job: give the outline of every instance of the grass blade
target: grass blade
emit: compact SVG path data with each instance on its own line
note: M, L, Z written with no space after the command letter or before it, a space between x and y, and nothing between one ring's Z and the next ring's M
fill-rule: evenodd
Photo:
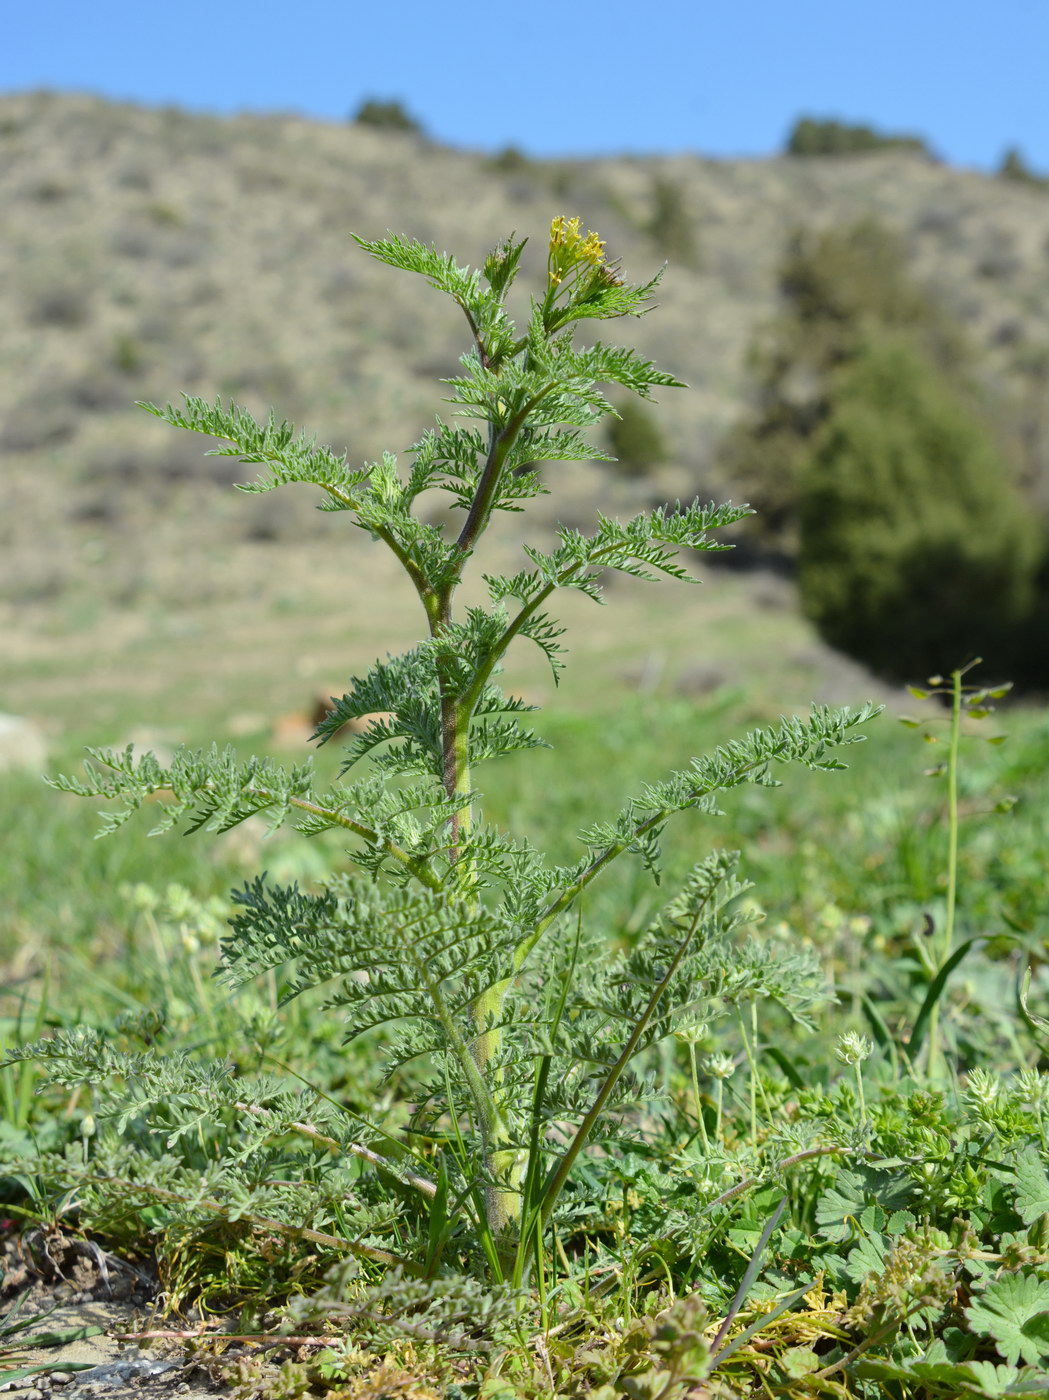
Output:
M719 1349L727 1331L742 1305L759 1272L764 1251L787 1206L787 1199L786 1195L781 1201L766 1225L727 1313L711 1344L711 1361L717 1360L720 1354Z
M712 1363L720 1365L752 1338L784 1314L812 1288L812 1282L807 1282L791 1292L778 1302L773 1310L757 1319L738 1336L721 1348L712 1358Z
M977 938L972 938L963 942L942 965L929 987L924 1000L916 1018L907 1046L908 1055L912 1058L917 1054L923 1042L932 1012L939 1002L950 975L974 946L984 940Z

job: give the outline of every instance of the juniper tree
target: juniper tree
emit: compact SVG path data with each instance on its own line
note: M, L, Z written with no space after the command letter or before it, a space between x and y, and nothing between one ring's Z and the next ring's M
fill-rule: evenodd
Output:
M888 677L903 680L951 669L952 659L983 654L994 667L1034 671L1018 647L1032 603L1042 535L1011 480L990 433L942 374L906 340L883 333L869 337L835 378L829 413L798 467L799 588L803 606L827 642Z
M642 1054L702 1004L711 1019L737 995L774 997L803 1022L813 1001L812 956L740 957L737 856L716 852L702 860L629 951L610 952L605 937L576 916L581 894L623 856L634 856L658 877L661 833L677 812L717 813L718 796L744 783L774 784L773 768L788 761L826 770L843 766L834 753L873 712L820 709L727 743L639 792L582 833L583 856L564 867L486 821L477 782L483 763L539 745L522 700L504 693L495 679L508 648L522 638L540 649L556 681L564 662L561 627L551 608L558 593L573 589L600 603L604 573L693 581L685 561L692 552L725 549L710 534L747 516L747 507L696 503L653 509L624 522L600 516L592 534L561 526L552 549L524 546L525 566L509 576L485 576L488 604L459 608L457 594L481 538L497 518L546 491L536 464L603 457L584 434L614 411L603 385L644 398L680 383L629 348L575 344L576 323L642 315L661 278L632 285L578 219L558 218L551 225L543 285L520 329L504 308L526 244L510 237L473 270L434 248L399 237L356 241L379 262L420 275L460 306L472 341L447 389L452 410L410 448L405 468L391 454L360 468L274 415L260 422L236 405L187 397L181 406L142 406L168 424L221 441L211 451L259 469L240 489L263 493L290 483L313 484L330 510L394 553L417 596L426 621L426 640L355 678L315 730L320 745L357 720L334 786L319 791L310 762L289 767L224 751L178 751L167 765L151 754L91 750L84 778L56 778L59 789L112 801L104 829L115 830L152 797L158 832L180 825L219 833L257 813L311 835L332 829L349 837L348 865L308 891L258 877L237 892L220 972L232 988L286 963L287 996L328 985L327 1009L343 1019L348 1039L384 1025L389 1066L416 1067L410 1123L398 1139L309 1099L320 1116L304 1125L302 1103L286 1085L247 1082L189 1056L120 1053L100 1033L62 1033L21 1053L42 1056L62 1083L124 1080L122 1121L139 1111L176 1138L211 1113L237 1110L245 1136L309 1132L408 1193L418 1208L418 1252L400 1265L433 1273L448 1231L459 1231L459 1258L481 1250L494 1277L524 1281L579 1154L599 1135L629 1134ZM456 531L425 522L415 510L423 491L442 491L462 516ZM393 1258L364 1239L375 1217L345 1204L341 1217L361 1232L345 1246L375 1263Z

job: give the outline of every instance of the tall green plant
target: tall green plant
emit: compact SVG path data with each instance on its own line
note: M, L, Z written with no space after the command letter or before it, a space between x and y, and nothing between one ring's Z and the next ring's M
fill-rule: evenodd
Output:
M474 271L430 247L398 237L356 241L379 262L421 275L463 311L472 337L458 376L445 382L453 413L413 445L406 471L390 453L360 469L274 416L260 423L238 407L188 397L182 407L142 405L166 423L222 441L212 452L263 468L247 492L306 482L322 491L322 505L392 551L419 600L428 635L409 652L377 663L336 700L314 736L324 744L351 720L360 722L332 789L318 792L309 762L291 768L227 751L177 752L169 765L152 756L92 750L86 777L54 780L62 790L113 801L104 830L119 828L148 798L160 795L158 832L177 826L221 832L257 813L310 834L334 829L348 837L347 866L310 892L259 877L234 894L238 911L223 945L222 977L234 987L285 964L285 999L322 985L349 1038L385 1026L388 1063L412 1085L406 1124L358 1120L309 1094L307 1107L284 1083L251 1083L191 1057L121 1051L99 1032L57 1036L32 1048L63 1084L123 1078L122 1122L147 1122L174 1141L236 1113L241 1163L265 1140L298 1133L387 1184L402 1213L400 1256L375 1243L376 1213L360 1203L360 1176L331 1170L328 1203L346 1249L372 1262L433 1274L449 1252L486 1257L492 1277L525 1282L564 1189L590 1143L632 1130L630 1108L641 1093L644 1052L725 989L744 912L737 908L736 856L718 852L703 859L630 950L617 953L578 916L581 896L622 856L633 855L658 876L660 835L671 816L688 811L715 814L719 795L744 783L772 784L776 764L840 768L835 752L873 712L823 709L727 743L639 793L581 834L583 854L573 866L559 866L485 820L477 778L483 763L542 744L523 718L530 707L495 684L502 657L519 637L537 645L557 678L563 664L562 629L547 608L558 592L573 588L600 603L603 571L692 581L679 552L722 549L708 534L749 514L734 505L661 507L623 523L601 516L590 536L562 526L552 549L525 545L526 567L510 576L484 576L489 603L461 608L457 595L480 541L498 517L546 490L532 464L600 457L583 433L613 411L599 385L612 384L642 397L679 383L627 348L574 344L575 323L642 314L660 279L631 285L578 218L552 221L543 281L523 331L509 319L503 303L519 269L525 242L508 239ZM811 968L770 959L732 985L791 1004L811 1001ZM448 533L414 514L421 493L437 489L463 514L461 528ZM220 1188L233 1190L211 1164L202 1209L219 1209ZM178 1199L186 1184L173 1176L162 1199ZM339 1243L312 1226L307 1239Z

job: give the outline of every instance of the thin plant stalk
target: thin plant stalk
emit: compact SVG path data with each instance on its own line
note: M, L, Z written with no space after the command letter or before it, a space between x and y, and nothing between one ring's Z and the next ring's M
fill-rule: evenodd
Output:
M950 717L947 764L947 807L948 831L946 911L937 964L937 971L947 963L953 950L957 898L959 831L958 775L963 699L962 677L979 661L972 661L968 666L952 670L950 680ZM928 1063L929 1073L935 1075L940 1056L938 1030L940 1002L938 998L930 1013Z
M858 1061L854 1066L859 1108L860 1120L861 1125L867 1122L867 1115L863 1079L862 1064Z
M689 1045L690 1055L690 1066L695 1109L699 1131L705 1155L709 1158L710 1146L706 1128L699 1086L697 1060L697 1047L693 1040Z
M767 1118L771 1118L771 1110L764 1087L760 1080L754 1049L757 1044L758 1033L757 1014L757 1003L752 1001L750 1005L750 1035L748 1035L745 1018L741 1009L737 1011L742 1043L749 1070L750 1137L752 1145L756 1145L757 1137L757 1097L760 1092Z

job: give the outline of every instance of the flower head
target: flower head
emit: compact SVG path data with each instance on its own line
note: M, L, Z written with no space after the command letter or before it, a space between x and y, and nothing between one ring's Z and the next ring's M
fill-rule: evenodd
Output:
M597 270L603 266L605 244L594 231L582 231L581 219L577 216L569 219L560 214L551 221L548 260L548 277L551 284L557 286L574 270L586 268Z
M704 1071L716 1079L723 1080L730 1078L735 1070L735 1063L732 1057L719 1053L715 1053L704 1058L703 1065Z
M866 1037L856 1032L851 1031L842 1034L838 1038L835 1051L837 1058L848 1065L856 1065L860 1064L869 1058L873 1052L873 1043Z

